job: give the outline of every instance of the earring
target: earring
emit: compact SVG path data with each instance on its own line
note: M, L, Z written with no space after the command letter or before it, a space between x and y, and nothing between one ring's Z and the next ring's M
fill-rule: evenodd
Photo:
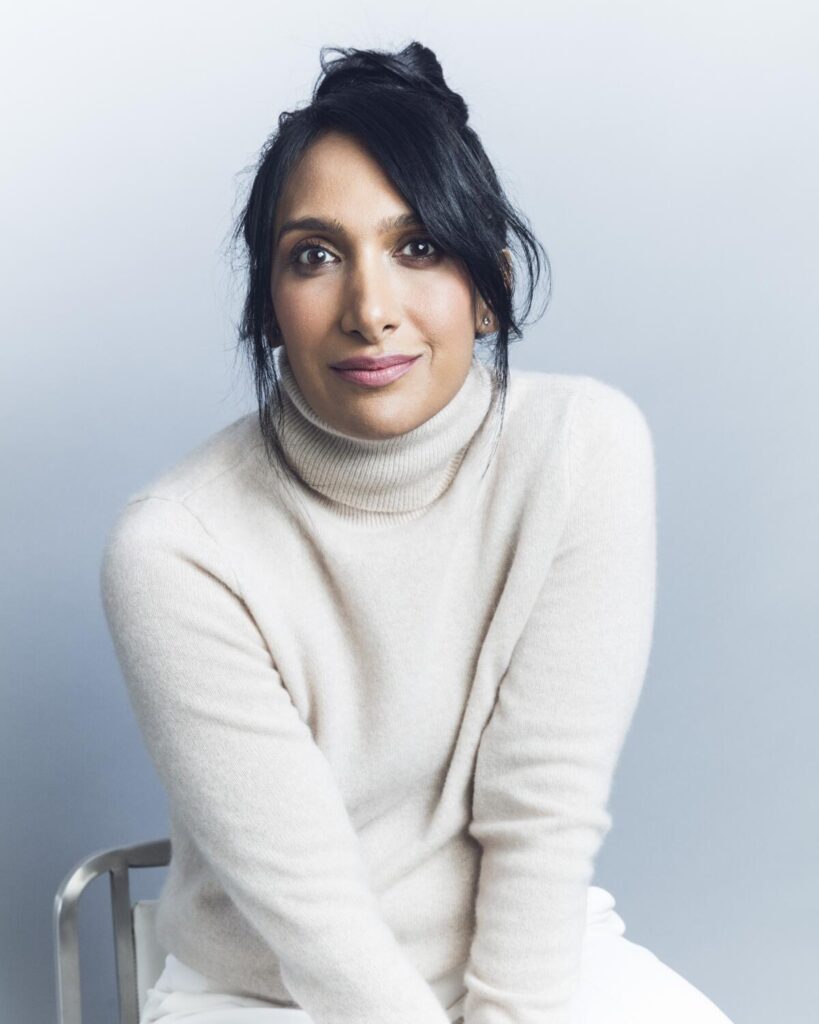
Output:
M484 315L482 321L483 325L489 325L490 323L490 319L488 315Z

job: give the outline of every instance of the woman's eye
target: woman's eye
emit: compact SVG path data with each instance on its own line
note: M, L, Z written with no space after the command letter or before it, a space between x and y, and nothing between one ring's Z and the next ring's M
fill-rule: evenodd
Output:
M438 251L435 245L430 239L424 238L416 238L405 244L404 249L412 247L420 247L420 253L417 248L415 252L409 252L410 258L421 261L435 259L438 255Z
M316 245L310 245L297 250L292 257L293 261L301 266L307 266L312 267L325 265L329 262L329 258L332 254L322 246ZM325 258L317 259L302 259L302 257L312 253L320 254Z
M315 241L307 241L295 249L290 258L290 262L299 268L312 270L332 263L335 258L333 253L323 245ZM409 241L401 248L400 253L416 264L430 263L437 260L441 255L436 246L430 238L418 237Z

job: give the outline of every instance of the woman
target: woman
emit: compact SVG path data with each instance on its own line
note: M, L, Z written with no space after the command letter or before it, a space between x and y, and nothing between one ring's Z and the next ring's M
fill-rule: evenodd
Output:
M644 948L627 940L611 894L591 884L594 859L611 822L607 806L615 766L637 703L649 657L655 598L655 489L652 435L638 406L617 388L587 376L507 370L507 344L521 334L513 309L515 245L527 272L524 317L547 261L542 248L508 202L458 95L449 90L433 52L415 42L397 54L348 49L326 62L309 106L283 116L261 157L236 233L247 245L248 288L241 330L253 360L260 409L223 429L129 499L108 537L102 567L103 603L138 722L169 799L173 856L158 908L157 931L168 960L143 1009L141 1024L441 1024L460 1019L469 1024L714 1024L728 1020L708 999ZM492 370L477 355L482 345L495 354Z

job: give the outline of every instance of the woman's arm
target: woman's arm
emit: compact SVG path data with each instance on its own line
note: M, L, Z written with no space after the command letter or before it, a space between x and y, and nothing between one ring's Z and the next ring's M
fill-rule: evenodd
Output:
M405 955L384 919L368 882L356 835L329 765L287 692L220 548L183 503L150 496L128 503L110 534L102 561L101 582L104 608L137 721L173 808L183 819L207 863L233 901L278 956L286 988L317 1024L447 1024L447 1017L424 978Z
M574 400L570 438L570 505L565 531L532 614L517 645L477 753L471 832L483 848L473 941L466 976L465 1024L569 1024L571 997L577 980L585 923L587 886L592 879L594 858L612 822L607 806L615 767L642 688L653 632L656 568L655 472L652 436L642 412L624 392L587 377Z

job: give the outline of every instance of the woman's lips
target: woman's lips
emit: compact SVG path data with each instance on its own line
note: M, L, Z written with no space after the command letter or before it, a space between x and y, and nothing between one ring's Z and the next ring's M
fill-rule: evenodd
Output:
M409 360L379 369L368 370L356 369L342 369L331 367L336 374L346 380L369 387L380 387L397 379L409 371L420 356L417 356Z

